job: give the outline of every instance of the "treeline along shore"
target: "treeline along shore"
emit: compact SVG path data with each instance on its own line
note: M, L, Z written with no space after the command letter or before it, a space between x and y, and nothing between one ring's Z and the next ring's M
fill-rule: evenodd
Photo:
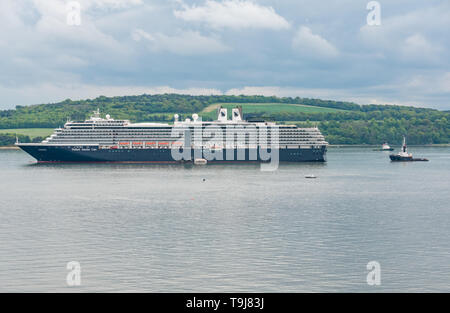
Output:
M215 115L215 108L220 105L227 107L242 105L245 119L260 119L298 125L304 127L318 126L330 144L335 145L377 145L385 141L393 144L400 143L403 135L407 136L410 145L450 144L450 111L441 111L434 109L392 105L361 105L349 102L303 98L251 96L196 96L171 94L115 97L100 97L93 99L72 101L68 99L61 102L26 106L18 106L14 109L0 111L0 146L14 145L17 135L20 142L40 142L45 136L27 133L26 129L49 129L61 126L68 120L84 120L98 107L103 114L109 114L116 119L127 119L133 122L154 121L171 122L176 112L183 118L189 117L193 113L198 113L205 120L212 120ZM21 129L20 133L14 130Z

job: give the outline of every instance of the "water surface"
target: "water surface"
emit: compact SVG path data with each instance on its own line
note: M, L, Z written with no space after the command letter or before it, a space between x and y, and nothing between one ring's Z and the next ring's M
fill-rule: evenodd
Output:
M411 148L416 157L428 157L431 162L391 163L386 152L375 152L367 148L330 148L326 164L284 164L276 172L261 172L258 165L209 165L205 166L88 164L82 165L35 165L31 157L20 151L0 151L0 291L38 292L43 291L77 291L222 292L435 291L450 291L450 183L450 148ZM66 283L68 261L78 261L81 265L81 287L68 287ZM367 262L374 260L381 264L381 286L367 286ZM306 174L315 174L318 179L304 179Z

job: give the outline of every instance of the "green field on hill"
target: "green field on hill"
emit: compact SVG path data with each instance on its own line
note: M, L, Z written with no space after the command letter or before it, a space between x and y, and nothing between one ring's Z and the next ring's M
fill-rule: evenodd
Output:
M202 111L200 113L201 116L207 117L215 119L217 114L216 111L219 106L221 106L228 109L229 118L231 115L231 109L237 106L242 106L243 110L243 114L260 113L276 113L280 112L293 113L328 113L343 112L344 110L337 109L324 107L313 106L297 104L275 103L217 103L211 105L207 107Z
M28 136L32 139L36 137L47 137L51 134L52 134L54 129L52 128L26 128L22 129L0 129L0 134L14 134Z
M20 142L38 141L52 133L53 128L64 125L67 120L83 120L92 115L92 111L99 109L103 117L108 114L115 119L126 119L132 122L173 122L174 113L179 114L181 120L191 117L193 113L198 113L205 120L215 120L218 105L227 108L231 118L231 109L239 105L243 107L244 118L267 120L287 124L295 124L302 127L318 126L330 144L373 144L378 145L386 141L393 143L401 142L405 134L409 144L448 144L450 140L450 112L418 107L390 105L360 105L350 102L293 97L235 96L218 95L214 96L198 96L171 94L145 95L110 97L101 96L94 99L76 100L67 99L61 102L23 106L18 105L15 109L0 110L0 146L14 145L17 135Z

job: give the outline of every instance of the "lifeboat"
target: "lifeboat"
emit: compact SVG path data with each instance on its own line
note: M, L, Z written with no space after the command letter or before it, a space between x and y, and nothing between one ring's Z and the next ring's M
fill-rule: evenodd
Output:
M194 160L194 164L199 165L205 165L207 164L207 160L202 158L198 158Z

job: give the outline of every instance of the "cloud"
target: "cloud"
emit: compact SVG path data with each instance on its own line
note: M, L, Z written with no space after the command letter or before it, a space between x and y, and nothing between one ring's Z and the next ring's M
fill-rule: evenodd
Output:
M168 86L116 86L108 85L104 86L80 83L81 82L74 82L72 83L64 82L62 83L41 83L36 85L17 88L11 87L7 87L0 85L0 92L2 96L8 99L21 97L22 102L17 104L32 104L62 101L68 98L75 100L91 99L102 95L111 97L116 96L122 96L148 94L163 94L168 93L198 95L219 95L224 94L220 90L212 88L175 88Z
M282 94L282 90L280 87L276 86L245 86L247 87L238 88L234 88L230 89L225 92L226 95L253 95L272 96L280 95Z
M31 0L31 4L24 0L19 0L12 5L8 5L8 0L5 14L0 13L1 21L5 15L10 17L6 24L5 22L6 30L3 35L9 40L14 40L15 44L14 49L21 49L26 50L26 53L38 55L43 50L46 52L52 51L59 52L57 48L65 47L67 45L78 46L78 49L72 49L72 52L81 50L85 48L93 49L85 52L91 52L101 48L125 50L114 37L103 32L96 24L97 20L88 13L84 11L97 5L106 6L107 4L112 6L139 3L140 0L80 0L82 10L81 14L82 18L82 22L80 26L74 27L67 25L67 9L65 1L55 0ZM0 32L5 28L2 21ZM23 51L14 51L20 53Z
M0 74L0 84L14 86L53 80L64 81L82 77L91 68L108 67L112 63L116 63L117 67L126 66L132 52L128 46L123 44L113 36L99 28L97 20L90 15L83 3L91 5L106 5L108 1L83 1L82 6L82 25L74 27L66 24L67 9L65 1L53 0L23 0L11 1L0 1L0 66L2 70ZM119 2L109 2L109 5L116 5L135 2L131 1L121 1ZM5 21L4 17L8 17Z
M143 0L69 0L65 1L55 0L30 0L34 7L42 16L51 16L55 17L57 16L65 20L65 17L68 10L68 4L71 2L79 3L82 15L90 11L98 9L123 9L143 4Z
M221 2L206 0L203 6L195 6L190 7L183 4L183 10L174 10L174 15L178 18L190 22L196 22L205 24L216 29L224 28L239 29L251 28L256 29L269 29L278 30L287 29L291 26L282 16L278 15L272 7L259 5L250 1L234 0L225 0Z
M160 33L148 33L140 29L137 29L132 32L132 38L136 41L145 40L149 49L154 52L164 52L166 51L174 54L185 55L203 55L213 53L219 53L228 51L231 49L223 44L216 38L206 37L195 31L184 31L174 36L170 36Z
M426 100L446 101L450 92L450 71L440 77L426 76L416 76L406 80L399 79L396 83L383 85L372 86L368 88L305 88L293 86L247 86L225 90L214 88L203 88L199 87L185 88L177 88L169 86L103 85L86 84L81 82L41 83L33 86L15 87L0 85L0 93L3 99L21 99L21 102L12 104L30 104L55 102L70 98L74 100L91 99L102 95L107 96L120 96L150 94L163 94L168 93L198 95L257 95L287 97L298 97L328 99L354 102L361 104L387 104L427 106Z
M82 98L106 95L142 93L149 89L160 92L181 90L187 93L195 93L200 90L213 90L229 93L247 93L315 97L362 102L414 104L449 109L450 38L447 31L450 27L450 5L441 1L406 0L382 4L382 26L373 27L365 26L367 11L364 4L356 6L349 1L313 2L305 0L287 1L261 0L78 0L81 4L81 26L70 27L66 22L68 0L0 0L0 108L11 108L15 105L58 101L67 98Z
M364 46L374 52L380 53L387 59L398 64L415 66L434 65L442 66L443 62L447 63L448 58L445 52L445 45L449 46L449 41L448 36L443 35L442 30L450 28L450 19L447 18L450 13L450 7L444 4L425 8L420 8L403 14L395 15L383 18L381 27L373 27L366 25L360 28L359 34L359 38Z
M403 42L403 45L399 48L402 55L410 60L417 60L422 58L425 56L430 60L437 60L442 49L438 44L432 44L424 35L417 33L407 37Z
M372 86L368 88L364 87L336 88L306 88L291 86L249 86L238 88L229 89L223 94L230 95L255 95L289 97L314 98L354 102L360 104L386 104L430 107L432 106L425 101L432 98L443 102L450 92L450 72L443 77L436 78L428 77L415 77L409 80L404 81L400 80L396 83L392 84L380 85ZM424 89L428 92L423 93Z
M81 5L82 9L98 8L105 9L121 9L143 4L143 0L75 0L78 1Z
M326 58L335 57L339 54L337 49L330 43L327 40L316 34L313 34L310 28L305 26L301 26L295 35L292 41L292 45L295 51L302 55L312 57Z
M413 76L397 83L394 88L402 88L406 92L413 94L417 94L418 89L422 95L443 94L450 95L450 71L444 73L441 75L435 75L434 73L426 75L426 74L413 75Z

